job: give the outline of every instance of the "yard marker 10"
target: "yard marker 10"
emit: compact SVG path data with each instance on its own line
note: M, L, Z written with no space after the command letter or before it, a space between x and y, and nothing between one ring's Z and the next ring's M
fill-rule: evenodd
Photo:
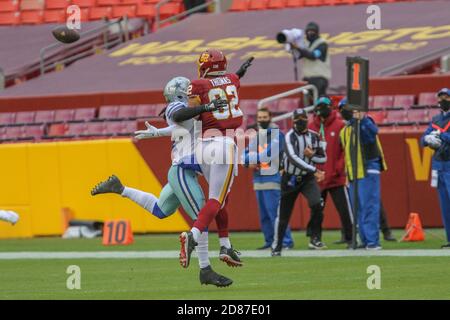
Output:
M129 245L134 242L131 224L129 220L109 220L105 222L103 230L103 245L107 246L108 245Z

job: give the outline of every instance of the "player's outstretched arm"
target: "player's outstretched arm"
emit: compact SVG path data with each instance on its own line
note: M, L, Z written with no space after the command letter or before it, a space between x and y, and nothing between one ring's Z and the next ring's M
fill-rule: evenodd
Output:
M177 126L173 125L163 128L159 128L159 129L151 125L147 122L145 122L145 124L147 128L146 130L140 130L135 132L135 138L139 140L143 139L154 138L164 136L171 136L173 129Z
M245 74L247 70L251 65L251 64L254 59L254 57L251 57L245 61L241 66L236 73L236 76L237 74L239 78L242 78Z
M199 115L205 112L210 112L218 110L218 109L227 107L229 101L221 99L215 99L211 103L203 105L192 107L186 108L182 108L174 112L172 116L173 121L178 123L194 118Z

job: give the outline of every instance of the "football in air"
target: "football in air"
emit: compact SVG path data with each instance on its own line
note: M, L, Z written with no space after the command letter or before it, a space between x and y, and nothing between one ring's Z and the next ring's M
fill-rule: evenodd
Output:
M52 30L52 33L55 38L59 41L63 43L69 44L75 42L80 39L80 35L79 34L76 30L68 28L67 26L61 26Z

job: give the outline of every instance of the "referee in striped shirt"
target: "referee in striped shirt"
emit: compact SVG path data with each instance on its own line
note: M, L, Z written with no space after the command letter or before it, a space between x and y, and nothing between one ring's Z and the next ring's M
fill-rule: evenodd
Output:
M296 200L300 192L307 199L311 212L310 220L308 226L310 241L308 245L310 249L322 249L327 247L321 241L323 214L323 201L318 183L324 179L324 172L319 170L314 166L317 164L322 164L326 162L326 155L319 134L313 131L308 129L308 117L306 111L302 109L296 109L293 114L293 128L286 133L285 140L285 144L283 158L283 174L281 182L281 197L278 221L275 225L275 233L274 242L272 245L272 256L281 256L282 242Z

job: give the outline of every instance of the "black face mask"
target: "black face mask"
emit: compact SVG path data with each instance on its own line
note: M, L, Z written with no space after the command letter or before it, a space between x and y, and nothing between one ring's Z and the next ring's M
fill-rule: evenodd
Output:
M270 125L271 122L269 121L262 121L258 122L259 126L263 129L268 129Z
M308 120L306 119L299 119L294 122L295 129L300 133L302 133L307 128Z
M449 111L450 109L450 101L446 100L443 100L439 102L439 105L441 109L445 112Z
M341 115L344 120L349 121L353 118L353 111L345 109L342 109L341 111Z
M321 117L326 118L331 114L331 110L329 106L322 104L323 105L319 105L316 110L316 114Z
M318 34L316 33L308 33L306 37L309 42L313 42L318 38Z

